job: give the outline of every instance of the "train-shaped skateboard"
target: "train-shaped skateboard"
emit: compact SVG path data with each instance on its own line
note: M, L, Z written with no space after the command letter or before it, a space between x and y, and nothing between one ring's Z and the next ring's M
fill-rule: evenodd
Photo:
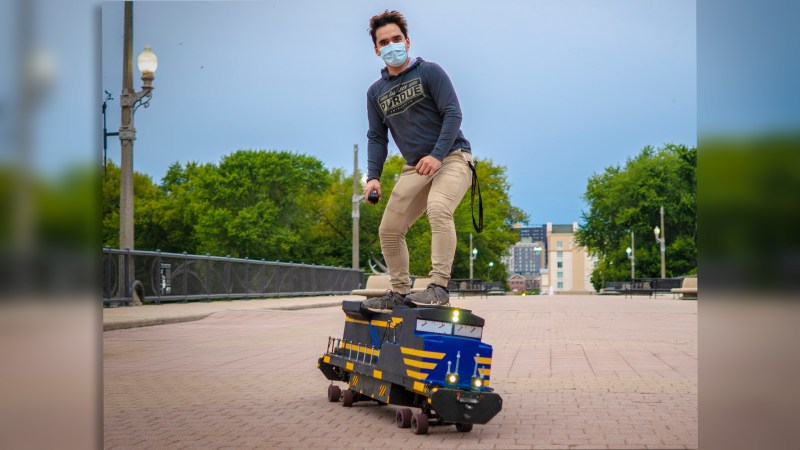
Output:
M489 387L491 376L492 346L481 342L484 320L467 310L449 307L423 307L411 308L399 306L387 313L375 313L360 309L360 301L345 301L342 306L346 316L343 338L329 337L326 352L318 361L318 366L327 379L332 380L328 390L328 399L332 402L341 401L346 408L359 401L369 401L400 406L396 413L396 426L403 428L410 428L414 434L426 434L430 425L455 425L459 432L470 432L474 424L485 424L502 409L502 398ZM347 388L341 390L333 381L347 382ZM409 407L421 408L421 412L413 413Z

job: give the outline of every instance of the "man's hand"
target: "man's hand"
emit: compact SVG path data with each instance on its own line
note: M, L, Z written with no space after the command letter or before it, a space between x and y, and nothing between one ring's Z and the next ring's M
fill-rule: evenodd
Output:
M435 174L442 166L442 162L432 156L428 155L419 160L415 167L416 172L420 175L426 175L431 176Z
M377 179L370 179L366 184L364 190L364 199L369 202L367 198L370 193L374 190L377 190L379 197L379 202L382 197L382 194L380 185L380 181Z

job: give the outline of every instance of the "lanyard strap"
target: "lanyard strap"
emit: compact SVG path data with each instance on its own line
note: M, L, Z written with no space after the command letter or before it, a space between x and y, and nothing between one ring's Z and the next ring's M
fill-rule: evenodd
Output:
M476 169L477 163L473 162L467 161L472 173L471 200L471 206L473 227L477 233L481 233L483 229L483 211L482 198L479 184ZM478 196L478 221L475 220L475 195L476 189Z

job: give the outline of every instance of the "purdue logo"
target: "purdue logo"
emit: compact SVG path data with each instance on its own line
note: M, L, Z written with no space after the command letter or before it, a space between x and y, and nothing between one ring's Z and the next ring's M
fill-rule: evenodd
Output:
M385 116L387 117L404 112L413 105L426 97L424 91L420 77L395 86L379 97L378 102Z

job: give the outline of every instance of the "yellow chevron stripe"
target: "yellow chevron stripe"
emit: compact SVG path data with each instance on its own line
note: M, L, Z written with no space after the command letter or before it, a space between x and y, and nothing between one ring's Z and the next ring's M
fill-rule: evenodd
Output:
M478 371L481 375L485 376L489 376L491 374L491 370L486 368L479 368Z
M352 371L354 367L352 362L346 362L346 370L348 370Z
M476 359L478 364L482 364L491 365L493 359L484 357L480 357Z
M420 361L408 358L403 358L404 363L409 366L424 369L434 369L437 365L436 363Z
M402 323L403 319L394 317L391 318L391 323L389 324L385 321L373 320L369 322L363 320L353 319L346 315L346 322L358 323L365 325L370 325L381 327L387 327L387 324L391 328L395 328L398 324Z
M382 379L382 371L375 369L374 369L373 373L373 377L377 379Z
M416 392L417 391L426 395L428 395L428 394L425 390L425 386L427 386L423 383L414 381L413 388Z
M403 354L434 359L443 359L446 353L427 351L414 349L405 347L401 347L401 351Z
M369 322L355 319L353 319L348 316L347 315L345 319L347 323L348 322L357 323L367 325L369 324Z
M425 380L428 376L429 374L410 370L406 370L408 376L421 380Z

